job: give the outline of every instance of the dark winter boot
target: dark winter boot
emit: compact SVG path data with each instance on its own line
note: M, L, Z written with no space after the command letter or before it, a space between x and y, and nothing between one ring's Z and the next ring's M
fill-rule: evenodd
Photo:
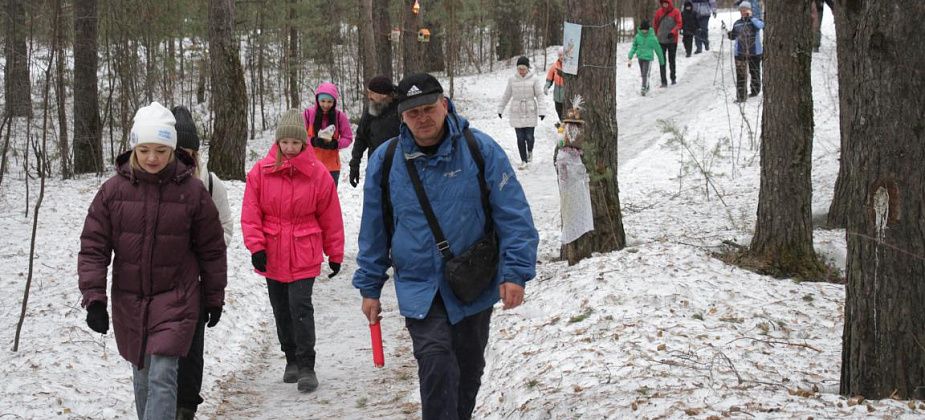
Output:
M298 376L298 390L305 393L314 391L319 385L316 374L312 369L306 368L300 368Z
M299 368L295 361L295 357L287 355L286 358L287 361L283 377L283 383L294 383L298 382L299 378Z
M196 411L192 409L184 407L178 407L176 413L176 420L194 420Z

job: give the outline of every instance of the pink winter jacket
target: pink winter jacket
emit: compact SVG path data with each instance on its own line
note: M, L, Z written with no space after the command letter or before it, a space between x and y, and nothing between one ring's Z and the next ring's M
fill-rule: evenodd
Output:
M343 259L344 233L341 209L333 180L325 167L318 161L309 146L293 159L286 160L277 168L275 164L278 146L274 144L267 156L255 164L247 176L241 219L242 229L245 245L252 254L265 249L267 257L266 272L257 272L267 278L286 283L319 276L324 252L328 256L329 262L341 263Z
M345 112L338 108L339 98L337 87L333 83L323 82L316 89L315 105L306 109L303 113L309 140L310 146L319 131L332 124L337 124L333 139L338 143L335 149L328 149L314 146L315 155L324 165L329 172L340 171L341 166L339 150L347 147L352 143L353 134L349 119ZM328 94L334 98L334 106L332 110L336 116L336 121L330 121L327 115L322 116L322 121L319 127L314 127L315 116L319 109L317 96L321 94Z

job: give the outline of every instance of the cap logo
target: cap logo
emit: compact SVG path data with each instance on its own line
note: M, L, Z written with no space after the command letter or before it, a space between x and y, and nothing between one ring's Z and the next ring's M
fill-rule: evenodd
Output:
M422 93L422 92L416 85L412 85L412 86L408 91L406 95L407 96L412 96L417 95Z
M158 137L165 140L170 140L173 138L171 130L161 129L159 130L158 131Z

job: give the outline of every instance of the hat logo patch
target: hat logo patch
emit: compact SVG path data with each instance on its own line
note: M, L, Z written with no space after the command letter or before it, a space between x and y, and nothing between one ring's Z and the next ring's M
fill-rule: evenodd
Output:
M161 139L167 140L171 140L173 138L172 133L170 130L164 129L159 129L157 133L158 137Z
M408 96L412 96L417 95L422 93L420 89L415 85L412 85L412 86L408 91L406 95Z

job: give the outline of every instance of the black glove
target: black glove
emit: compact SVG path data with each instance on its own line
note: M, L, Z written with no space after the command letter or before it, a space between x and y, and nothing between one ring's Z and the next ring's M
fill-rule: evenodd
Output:
M503 119L503 117L501 113L498 114L499 119Z
M220 320L223 309L223 307L217 307L213 308L208 308L206 309L208 317L207 318L208 321L207 326L210 328L215 326Z
M322 148L324 148L324 146L325 141L317 137L312 137L310 142L313 147Z
M106 308L106 304L98 301L93 303L87 307L87 313L86 320L87 324L92 330L101 334L105 334L108 332L109 324L109 316Z
M741 19L745 20L743 21L750 22L752 18L751 15L747 15Z
M329 262L329 266L332 271L333 272L328 275L328 278L331 278L338 274L341 268L341 263L331 262Z
M733 32L729 31L727 34L728 39L733 40L735 40L735 36Z
M540 115L539 118L542 122L543 119L544 121L545 115Z
M356 187L359 183L359 169L352 166L351 165L349 172L349 182L351 186Z
M252 255L252 264L254 268L258 271L262 272L266 272L267 257L264 249L253 254Z
M323 149L332 150L338 150L338 145L339 147L338 141L334 140L328 142L323 139L319 141L322 143L319 147Z

